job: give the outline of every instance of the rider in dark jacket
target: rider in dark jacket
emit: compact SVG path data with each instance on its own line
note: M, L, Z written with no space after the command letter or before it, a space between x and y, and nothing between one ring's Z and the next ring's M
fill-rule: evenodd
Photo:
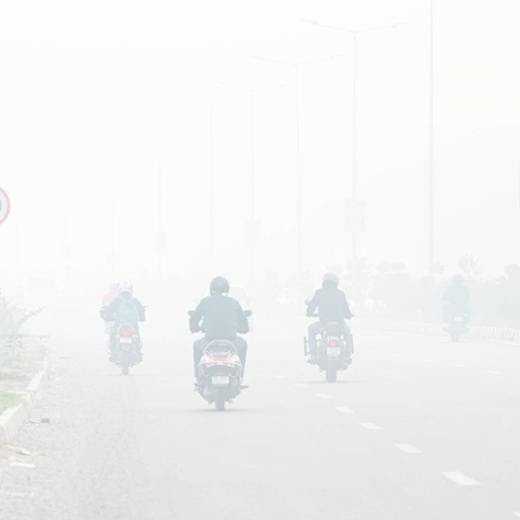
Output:
M467 319L469 319L470 311L470 296L468 288L465 284L464 279L461 275L457 275L452 280L450 284L444 292L442 297L443 303L444 318L446 322L451 321L456 314L462 314Z
M353 317L345 293L338 288L339 283L339 279L337 275L333 273L328 273L324 275L321 288L316 291L312 299L307 303L307 316L314 316L317 310L319 321L310 325L308 329L308 340L311 357L310 362L312 363L316 361L317 347L317 336L321 331L325 324L333 322L341 325L351 352L353 352L353 341L352 336L345 322Z
M122 325L129 325L133 327L140 339L139 322L145 321L145 308L138 299L133 296L133 288L131 284L127 283L121 283L118 297L115 297L109 305L103 306L100 312L101 317L107 322L113 322L110 333L110 342L111 360L115 353L115 335L118 329ZM141 349L141 343L139 340L139 349Z
M190 316L190 329L191 333L204 332L205 336L194 342L193 348L194 368L196 368L205 348L211 340L231 340L236 347L243 366L245 366L247 351L247 343L239 334L244 334L250 331L247 317L239 302L227 295L230 289L229 283L224 277L216 277L210 283L210 295L202 300Z

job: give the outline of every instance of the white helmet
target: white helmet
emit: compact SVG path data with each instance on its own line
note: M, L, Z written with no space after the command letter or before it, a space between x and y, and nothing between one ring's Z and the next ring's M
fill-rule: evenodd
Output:
M119 293L121 294L126 293L133 294L133 287L132 283L128 282L129 281L124 281L119 284Z

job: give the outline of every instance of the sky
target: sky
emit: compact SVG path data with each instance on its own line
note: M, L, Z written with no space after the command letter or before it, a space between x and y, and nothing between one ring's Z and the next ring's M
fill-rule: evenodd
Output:
M301 143L302 270L318 272L331 265L344 266L351 258L350 233L345 227L345 204L351 195L352 113L352 37L346 32L321 29L302 22L303 18L355 29L403 22L398 28L361 34L358 43L358 160L359 196L365 207L365 229L360 233L359 256L369 262L404 261L412 272L425 273L428 265L428 130L429 2L415 0L211 2L114 1L68 2L7 1L0 5L0 186L11 195L12 215L0 228L1 269L17 276L62 277L64 272L89 273L104 279L133 277L138 274L204 277L219 271L245 284L253 272L288 277L297 273L296 242L296 92L294 68L254 58L319 61L302 66L298 82ZM517 1L434 0L435 24L435 259L452 272L463 254L474 254L487 274L500 273L505 264L520 263L520 246L516 238L520 217L520 96L520 71L516 65L520 36L516 28L520 7ZM255 201L258 241L251 252L251 137L254 142ZM210 176L215 184L213 223L210 227ZM209 246L210 228L213 232L213 256Z

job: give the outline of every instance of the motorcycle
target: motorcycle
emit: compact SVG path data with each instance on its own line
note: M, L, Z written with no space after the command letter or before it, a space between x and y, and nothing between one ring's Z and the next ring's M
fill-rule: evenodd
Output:
M458 312L452 315L449 319L447 324L446 329L451 338L453 342L459 342L461 338L464 334L468 332L468 317L463 313Z
M203 353L196 370L197 380L197 389L201 396L209 403L213 403L217 411L225 411L226 402L230 402L239 395L242 389L242 382L243 368L236 347L231 341L225 340L213 340L208 344Z
M140 339L137 329L131 325L125 324L117 327L115 331L113 331L111 339L112 343L112 361L121 368L122 375L129 375L129 368L140 363L142 360L141 346Z
M346 325L331 322L323 325L316 340L317 344L316 359L314 364L317 364L321 371L325 372L327 382L337 382L337 372L341 370L346 370L352 362L352 353L347 337L348 331L345 332ZM304 337L304 355L308 357L311 353L309 349L308 338Z
M216 339L210 341L206 346L196 367L196 389L201 396L209 403L214 404L216 411L224 411L226 407L226 403L230 402L240 394L242 389L248 388L242 384L243 376L243 366L237 348L231 340ZM245 311L246 317L251 317L251 311ZM188 312L191 316L192 311Z

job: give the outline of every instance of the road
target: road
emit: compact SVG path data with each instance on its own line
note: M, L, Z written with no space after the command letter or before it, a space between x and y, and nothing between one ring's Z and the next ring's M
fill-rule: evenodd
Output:
M520 517L520 415L520 347L502 343L469 341L453 344L441 337L377 331L354 325L356 349L354 365L333 384L327 384L316 368L305 364L300 341L306 322L298 318L282 319L257 315L251 335L247 382L250 386L224 414L213 411L192 389L190 337L175 323L170 334L143 327L146 361L125 379L107 362L99 331L84 335L77 331L54 337L53 373L44 401L13 446L0 450L0 519L5 520L200 520L204 519L371 520L506 519Z

